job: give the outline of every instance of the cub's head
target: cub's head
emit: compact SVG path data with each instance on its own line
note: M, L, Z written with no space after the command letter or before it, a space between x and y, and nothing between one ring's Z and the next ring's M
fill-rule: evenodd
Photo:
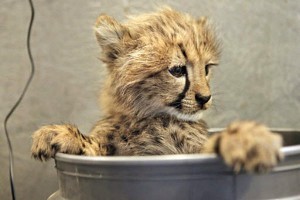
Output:
M104 103L109 112L123 112L141 117L155 114L161 112L165 112L176 116L181 119L195 121L200 119L202 111L208 108L211 104L212 100L209 82L211 74L211 67L218 64L219 51L218 44L210 27L205 18L195 19L188 15L173 10L169 8L164 8L158 12L132 17L125 23L119 23L114 19L106 15L99 16L96 22L95 29L96 36L99 44L102 49L101 60L107 64L109 75L102 97Z

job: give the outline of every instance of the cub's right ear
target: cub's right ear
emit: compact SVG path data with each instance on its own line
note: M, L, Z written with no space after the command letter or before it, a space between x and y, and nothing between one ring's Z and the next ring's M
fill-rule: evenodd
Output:
M101 60L104 62L109 63L114 61L122 53L121 42L127 30L124 26L111 17L107 15L100 15L97 19L94 28L96 37L99 44L103 51L102 54Z

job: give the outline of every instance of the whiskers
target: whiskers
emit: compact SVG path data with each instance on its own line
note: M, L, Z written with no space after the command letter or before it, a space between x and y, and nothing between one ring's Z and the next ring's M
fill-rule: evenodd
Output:
M225 92L221 92L217 91L218 92L214 92L210 95L212 95L213 99L211 106L211 108L214 112L219 113L223 111L224 111L227 106L226 103L230 101L228 100L226 100L226 95L229 94Z
M212 103L210 108L217 113L219 113L224 110L224 98L221 98L225 96L224 94L227 94L224 92L215 92L211 94L213 98Z

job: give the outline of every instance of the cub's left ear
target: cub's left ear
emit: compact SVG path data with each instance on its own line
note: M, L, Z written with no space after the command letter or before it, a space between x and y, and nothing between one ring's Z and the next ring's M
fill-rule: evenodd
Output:
M102 58L101 56L102 61L107 63L111 62L117 58L121 52L122 48L121 47L122 41L124 36L127 31L126 27L125 27L119 23L113 18L107 15L100 15L97 19L94 28L96 37L99 44L103 51L102 54L103 52Z

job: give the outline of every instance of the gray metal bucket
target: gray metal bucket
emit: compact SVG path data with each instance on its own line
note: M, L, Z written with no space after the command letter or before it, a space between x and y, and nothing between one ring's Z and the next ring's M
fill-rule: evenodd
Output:
M97 199L102 200L215 200L232 200L236 199L240 200L271 199L300 199L300 131L282 130L272 130L283 135L285 146L281 150L285 156L285 160L276 167L270 173L262 175L252 175L241 173L237 175L230 169L224 165L221 159L217 158L215 154L195 155L178 155L133 157L89 157L61 154L57 154L55 159L59 183L59 190L48 198L50 200L60 200L64 199L81 200Z

